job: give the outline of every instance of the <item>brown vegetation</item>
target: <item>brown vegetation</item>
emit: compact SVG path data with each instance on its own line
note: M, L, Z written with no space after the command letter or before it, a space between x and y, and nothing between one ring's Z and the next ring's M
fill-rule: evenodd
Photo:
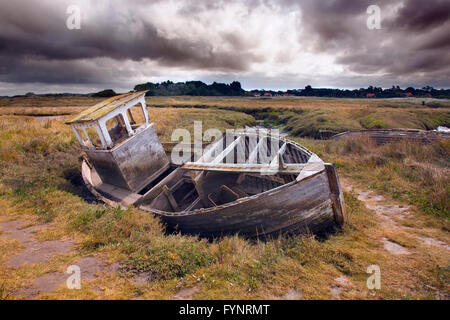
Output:
M25 221L28 226L43 225L31 235L39 241L57 240L72 241L75 249L69 253L61 253L43 263L8 266L8 262L23 250L25 244L0 232L0 298L14 299L24 297L23 290L32 286L35 280L54 273L61 272L84 257L97 257L107 264L120 263L118 272L102 272L98 277L83 281L82 290L68 290L62 282L53 292L43 292L37 298L95 299L170 298L182 295L183 290L191 292L190 297L197 299L239 298L247 299L295 297L309 299L339 298L344 299L437 299L449 297L448 274L449 250L441 244L450 244L448 217L450 145L446 142L425 146L404 143L381 146L376 146L367 141L352 140L339 142L298 139L327 162L335 162L346 187L345 197L349 220L342 231L319 241L312 236L270 239L266 241L248 241L238 236L221 238L211 242L193 237L165 233L164 227L157 218L135 209L111 208L94 202L82 185L79 170L81 152L69 127L63 124L64 119L42 120L22 116L0 115L0 222L17 219ZM204 130L211 126L225 128L255 123L251 116L225 110L180 108L150 108L150 116L163 140L168 141L173 127L192 127L193 120L203 120ZM380 265L382 290L370 290L366 287L367 267L372 264ZM408 215L399 216L385 212L393 205L407 207ZM409 254L395 254L385 249L391 242L403 247ZM362 196L368 189L373 191L372 197L384 196L377 203L368 203ZM391 220L379 218L387 215Z

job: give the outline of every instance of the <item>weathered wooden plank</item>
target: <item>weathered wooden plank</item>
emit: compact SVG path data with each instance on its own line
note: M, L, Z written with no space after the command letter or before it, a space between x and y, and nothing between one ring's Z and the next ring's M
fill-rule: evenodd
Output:
M168 189L167 185L164 185L162 189L170 204L173 210L177 212L180 211L179 207L169 188Z
M333 203L333 207L334 217L336 222L339 226L343 225L346 219L346 211L342 189L338 177L336 168L334 164L326 163L325 166L328 178L329 186L330 184L331 197L330 197Z
M198 163L205 162L209 162L213 158L213 154L218 152L218 151L222 152L221 151L223 148L223 137L220 139L211 146L196 162L200 162Z
M205 207L209 207L211 204L206 193L204 191L202 184L205 174L205 172L203 171L196 175L196 171L189 171L189 173L192 179L192 181L197 192L202 203Z
M296 179L298 181L300 181L325 169L323 161L316 155L315 154L310 157L308 161L304 167L300 172Z
M272 160L270 163L270 166L273 167L278 167L280 164L283 165L283 162L282 157L286 149L287 145L288 144L284 143Z
M331 201L329 197L330 189L326 173L322 172L299 183L291 183L257 196L243 198L231 203L212 208L202 209L192 211L187 214L164 216L164 220L171 226L178 226L182 232L210 236L218 236L238 232L243 235L250 236L275 234L279 232L316 232L335 224Z
M264 173L270 173L291 174L300 173L304 167L305 168L306 164L284 164L284 168L280 168L277 166L272 166L269 164L257 164L253 163L249 164L230 164L226 163L216 164L209 164L201 163L189 162L185 164L180 168L187 170L200 170L220 172L233 172L256 173L260 173L264 170ZM311 170L313 168L312 163L310 166Z
M252 149L251 150L249 157L246 163L250 164L257 163L257 159L259 151L266 142L267 137L260 137L260 139L254 148Z
M233 150L242 137L240 136L236 139L230 144L218 155L209 163L213 164L216 164L221 163L226 156Z

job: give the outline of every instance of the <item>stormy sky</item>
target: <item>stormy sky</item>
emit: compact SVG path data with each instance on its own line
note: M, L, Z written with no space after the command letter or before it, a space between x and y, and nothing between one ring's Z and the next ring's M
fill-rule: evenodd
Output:
M208 83L240 81L245 89L261 88L280 89L302 88L308 84L318 87L357 88L370 85L388 87L393 85L421 87L429 85L439 88L450 88L450 0L277 0L192 0L174 1L114 0L110 1L0 0L0 95L21 94L30 91L38 93L53 92L92 92L107 88L122 92L132 89L135 84L145 82L200 80ZM369 5L377 5L380 9L381 29L368 29L367 24ZM80 29L67 29L68 16L67 9L71 4L80 7Z

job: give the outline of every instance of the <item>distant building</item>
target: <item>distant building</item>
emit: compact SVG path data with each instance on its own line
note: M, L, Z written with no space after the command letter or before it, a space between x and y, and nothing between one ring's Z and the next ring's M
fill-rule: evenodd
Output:
M367 98L371 98L376 97L376 94L372 93L367 93L366 96Z

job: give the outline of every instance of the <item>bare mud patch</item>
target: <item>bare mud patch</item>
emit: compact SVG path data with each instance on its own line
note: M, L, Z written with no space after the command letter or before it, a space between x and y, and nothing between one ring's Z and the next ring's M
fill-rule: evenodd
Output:
M294 288L291 288L287 293L280 297L281 300L298 300L302 299L302 293Z
M391 241L384 237L381 240L383 244L385 249L389 252L396 255L400 255L409 254L410 252L404 247L396 243Z
M0 230L2 231L2 235L18 240L23 244L25 244L28 242L33 241L32 236L34 231L41 228L46 227L46 225L42 225L26 227L24 229L24 222L17 220L5 222L0 223Z
M371 191L363 191L365 192L360 192L357 198L360 201L366 202L369 201L374 201L376 202L385 200L383 199L385 198L381 195L378 195L374 193Z
M53 241L39 241L33 237L34 232L39 229L45 228L48 225L40 225L23 228L24 222L16 220L3 223L0 223L0 230L3 230L2 235L18 240L24 246L24 250L20 253L10 258L9 259L7 265L16 267L27 264L32 264L45 263L53 257L59 254L70 253L73 248L73 243L69 241L51 240Z
M352 286L352 282L346 277L342 275L334 279L334 280L337 284L338 285L333 285L329 287L330 292L333 297L340 300L342 291L345 288L349 288Z
M172 300L192 300L194 294L199 291L199 288L197 287L194 287L190 288L184 288L177 292L172 298Z
M444 242L433 238L421 236L419 236L419 239L423 241L425 244L441 248L446 250L450 250L450 245Z
M336 281L339 285L344 286L351 286L352 284L350 280L346 277L345 276L341 276L334 279L334 281Z
M337 286L330 286L329 289L332 296L337 299L340 299L340 295L342 290L341 287Z
M33 264L44 263L48 261L56 255L61 254L69 253L72 251L73 245L71 241L64 241L54 240L52 241L47 241L41 242L37 241L32 243L28 245L24 251L17 255L12 257L8 261L8 266L21 266L27 264Z
M142 285L153 281L155 277L155 275L151 272L144 272L138 274L131 279L131 282L135 285Z
M59 287L65 286L68 278L71 275L64 272L51 272L34 279L32 287L22 288L18 293L26 299L32 299L40 295L52 293L54 291ZM102 260L96 257L89 256L82 258L73 264L80 268L81 286L86 285L83 281L90 280L94 280L98 278L103 274L108 273L115 273L119 270L120 266L116 263L107 266Z
M69 276L68 274L61 272L51 272L53 273L48 273L40 277L34 279L32 287L22 288L18 291L18 295L23 297L27 300L32 299L42 294L47 294L53 292L58 287L66 282L66 280Z

